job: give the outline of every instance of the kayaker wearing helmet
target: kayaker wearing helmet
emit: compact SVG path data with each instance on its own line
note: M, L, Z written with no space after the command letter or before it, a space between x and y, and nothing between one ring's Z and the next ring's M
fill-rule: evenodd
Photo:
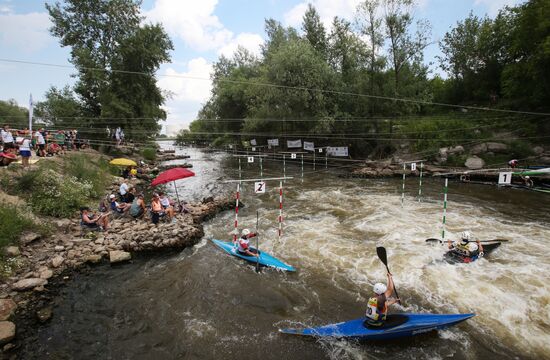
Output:
M241 255L250 256L258 256L257 252L251 252L249 244L250 240L249 239L254 237L258 235L257 233L253 233L248 229L243 229L241 235L241 236L237 241L237 250Z
M386 318L388 307L389 306L398 302L399 300L390 297L394 291L394 286L392 276L389 272L387 275L388 281L388 285L381 283L376 283L373 288L375 295L368 300L366 315L367 319L366 324L370 326L382 326Z
M463 256L470 257L477 255L479 257L483 257L484 253L483 247L480 241L476 239L476 243L472 242L473 236L469 231L465 231L461 233L461 240L458 242L451 242L449 238L448 242L448 246L450 250L458 254Z

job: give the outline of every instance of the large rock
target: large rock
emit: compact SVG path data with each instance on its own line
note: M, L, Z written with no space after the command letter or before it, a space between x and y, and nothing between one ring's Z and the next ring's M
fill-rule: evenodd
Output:
M532 150L534 154L539 155L543 154L544 152L544 148L540 146L535 146Z
M132 255L128 252L117 250L114 251L110 251L109 253L109 257L110 263L116 263L130 260Z
M465 165L468 168L472 170L475 170L483 168L485 164L484 160L476 156L471 156L473 157L470 157L466 160Z
M99 263L102 259L102 257L101 255L97 255L93 254L85 257L85 262L95 264L95 263Z
M16 246L9 246L5 248L5 254L8 256L12 257L19 256L21 253L18 247Z
M33 289L33 288L46 285L48 283L47 280L39 278L27 278L29 279L24 279L17 282L12 285L12 288L17 291L23 291Z
M464 153L464 147L460 145L452 147L450 147L447 152L450 154L460 154Z
M478 155L487 152L487 145L484 143L480 144L479 144L471 148L470 153L474 155Z
M0 299L0 321L4 321L9 319L17 307L16 303L11 299Z
M53 275L53 271L49 269L41 270L39 274L41 279L50 279Z
M54 257L51 262L53 267L56 268L58 268L65 260L62 256L58 255L59 256Z
M487 149L487 151L498 153L506 152L508 149L508 145L501 143L492 142L488 142L486 143Z
M14 323L7 321L0 321L0 344L5 344L11 341L15 336L16 327Z
M54 221L55 226L65 233L70 231L72 223L71 220L67 219L61 219Z
M39 239L40 239L41 236L38 234L31 232L27 232L23 234L22 234L20 238L20 242L25 245L26 245Z

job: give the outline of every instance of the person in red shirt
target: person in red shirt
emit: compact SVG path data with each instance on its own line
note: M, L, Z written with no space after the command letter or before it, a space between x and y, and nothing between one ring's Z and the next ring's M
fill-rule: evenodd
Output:
M246 256L252 256L257 257L258 255L256 250L255 249L251 249L249 245L250 240L249 239L257 236L258 234L257 233L253 233L248 229L243 229L241 234L241 238L237 239L237 250L239 254Z

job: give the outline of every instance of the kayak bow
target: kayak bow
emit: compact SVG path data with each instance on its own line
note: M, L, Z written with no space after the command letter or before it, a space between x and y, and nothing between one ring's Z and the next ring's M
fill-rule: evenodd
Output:
M292 266L288 265L267 253L262 251L261 250L259 258L252 256L248 256L239 254L234 246L232 242L226 242L219 240L213 240L213 243L219 247L227 253L231 255L248 261L255 264L259 262L259 264L263 266L270 267L291 272L296 271ZM256 250L255 249L251 247L252 250Z
M466 314L423 314L405 313L388 315L387 320L381 328L365 326L365 317L349 321L319 327L300 329L279 329L279 332L287 334L318 337L321 338L339 338L361 340L386 340L412 336L453 326L476 315L472 313Z

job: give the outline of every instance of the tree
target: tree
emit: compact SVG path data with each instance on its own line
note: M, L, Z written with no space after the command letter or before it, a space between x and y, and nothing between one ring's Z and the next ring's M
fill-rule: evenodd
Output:
M308 8L304 14L303 19L302 30L304 31L304 35L311 45L319 54L322 58L326 59L327 55L327 40L326 33L325 29L315 8L310 4L308 4Z
M75 91L81 100L83 115L88 118L102 117L108 121L111 127L122 126L128 127L127 136L137 138L144 138L144 129L155 135L158 129L157 122L167 116L160 107L166 99L156 85L154 74L160 65L170 59L168 51L173 48L172 43L160 25L141 25L140 6L142 1L128 0L66 0L64 4L45 4L53 24L50 30L52 34L60 39L61 46L71 46L71 61L78 70L78 80L75 86ZM95 123L91 120L86 126L93 128ZM142 125L137 125L136 121L142 121Z
M20 107L14 99L7 100L9 101L4 101L0 100L0 126L4 126L6 124L10 125L11 128L19 129L23 129L28 127L28 111L26 108Z

